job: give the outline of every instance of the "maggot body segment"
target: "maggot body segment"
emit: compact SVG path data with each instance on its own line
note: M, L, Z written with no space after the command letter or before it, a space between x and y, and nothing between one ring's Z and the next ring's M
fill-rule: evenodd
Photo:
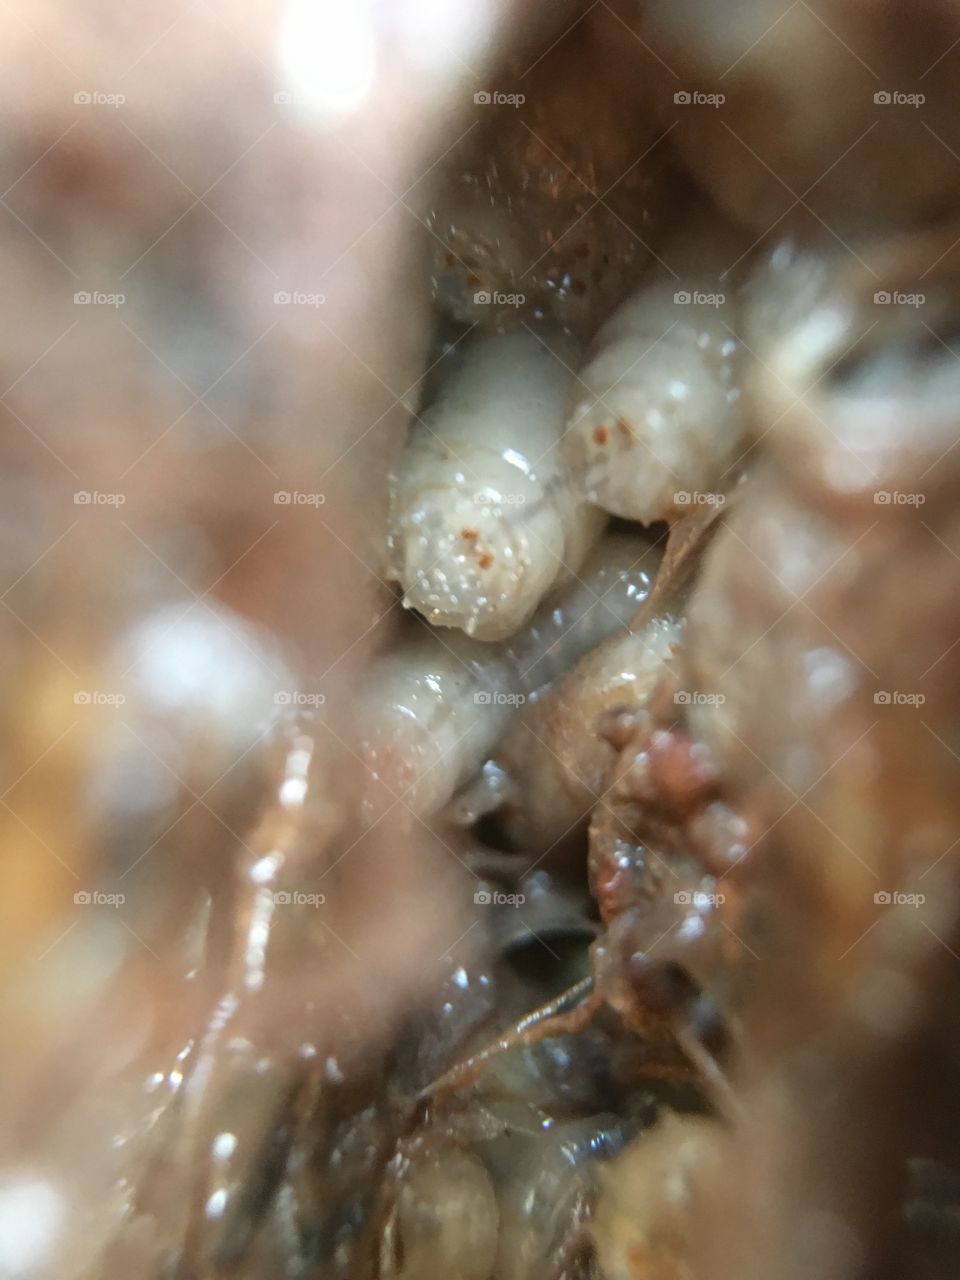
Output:
M365 704L361 753L372 776L366 806L372 818L392 804L426 818L438 812L479 770L516 712L539 690L570 668L583 654L626 625L651 591L661 557L661 546L641 532L610 533L595 547L574 584L538 609L530 623L506 643L483 643L456 632L440 633L412 623L413 633L374 670Z
M737 237L691 228L665 250L664 264L601 326L575 385L561 451L581 497L613 514L647 524L668 518L712 496L724 486L726 470L735 456L743 431L735 300L731 281L723 274L743 252Z
M605 525L605 516L575 495L557 449L577 353L567 338L548 339L524 327L508 334L479 339L466 349L436 399L415 422L393 484L390 540L392 572L404 591L404 604L417 610L434 625L457 628L480 640L499 640L513 634L528 620L545 594L574 575Z
M611 714L626 707L635 715L644 709L665 673L670 671L683 636L688 595L718 520L715 508L705 507L674 524L655 584L626 627L589 651L538 699L523 707L498 746L491 765L484 776L496 780L496 792L490 796L491 807L499 806L498 820L511 846L541 855L555 849L562 860L564 839L576 831L602 796L616 753L600 728Z

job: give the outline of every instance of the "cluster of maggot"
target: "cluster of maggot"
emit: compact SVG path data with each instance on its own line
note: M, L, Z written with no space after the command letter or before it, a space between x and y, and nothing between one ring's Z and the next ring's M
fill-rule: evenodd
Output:
M678 130L680 166L698 184L681 198L651 162L630 169L634 224L577 188L587 139L607 136L603 92L578 99L577 129L570 129L570 78L531 79L532 116L510 107L450 165L428 217L437 338L407 441L392 475L387 571L410 615L407 640L375 669L361 747L370 773L369 820L391 802L440 833L483 885L471 943L505 959L519 936L554 939L579 928L577 981L517 1010L508 983L486 987L486 1015L421 1067L415 1101L388 1165L382 1193L379 1276L394 1280L441 1274L472 1280L641 1280L690 1277L693 1226L744 1112L732 1075L752 957L749 883L762 823L730 781L749 694L734 682L730 698L703 680L704 663L691 662L688 618L705 598L732 645L749 591L729 569L740 537L729 521L767 455L766 437L828 440L835 412L859 413L872 388L832 400L835 368L871 321L851 256L816 214L769 220L734 197L736 165L717 174L714 131ZM616 140L649 108L635 78L624 93L616 57L587 39L577 48L577 82L618 84ZM521 927L502 923L532 886L548 884L552 908ZM475 979L465 959L434 1018L450 1026ZM858 252L886 265L885 235L867 222ZM593 185L606 187L602 146L589 155ZM802 560L806 507L792 525ZM850 459L811 485L828 490Z
M406 1107L373 1210L380 1280L412 1280L440 1274L471 1280L571 1280L621 1265L615 1178L605 1169L642 1132L657 1130L647 1177L658 1189L642 1226L644 1267L681 1268L676 1225L691 1212L691 1160L709 1171L716 1137L704 1111L730 1121L738 1109L725 1067L733 1036L728 986L712 989L717 965L738 972L724 948L742 905L718 883L751 845L751 825L724 792L719 769L689 725L684 646L687 605L712 541L748 470L751 373L765 355L764 308L776 310L784 281L768 264L794 252L787 236L758 246L703 197L691 195L675 228L626 264L616 284L597 271L591 287L552 290L542 270L521 282L526 225L511 223L512 193L484 178L451 182L450 209L439 198L430 225L450 231L446 251L434 253L436 340L392 482L385 562L407 612L402 637L371 671L360 716L359 750L368 771L365 822L427 825L455 853L479 886L468 938L450 951L451 976L408 1038L420 1047L405 1083ZM533 181L523 187L552 264L568 250L570 277L602 258L595 245L564 244L563 208L537 203ZM517 982L515 957L546 947L552 982ZM495 305L523 293L529 306ZM486 164L503 179L509 164Z
M951 214L958 183L957 6L776 5L771 1L559 0L498 7L536 16L536 44L441 119L416 304L433 295L434 327L406 449L394 462L389 527L377 519L391 436L367 430L361 391L312 345L253 378L249 418L284 473L321 475L314 453L324 434L368 464L327 496L345 519L318 548L316 508L278 555L253 554L258 485L221 477L207 431L170 431L174 463L134 527L165 529L163 561L94 520L69 558L62 510L20 462L42 439L14 430L4 485L17 583L6 625L17 685L6 709L9 772L27 794L5 809L10 938L41 940L15 917L38 918L54 947L22 947L27 983L9 1004L12 1129L0 1189L0 1274L63 1280L695 1280L957 1276L960 1266L877 1265L907 1156L956 1165L957 775L960 602L956 225L891 257L889 235ZM8 77L11 159L25 156L17 208L47 191L43 235L80 269L79 227L90 226L95 259L127 268L136 246L123 210L142 208L145 321L197 371L263 313L228 318L224 283L249 280L188 217L174 235L177 199L113 163L79 120L69 148L18 133L26 106L70 100L47 49L63 39L88 61L98 48L47 5L39 6L41 74ZM417 307L385 306L381 270L355 247L356 197L303 122L302 151L244 151L249 79L220 111L215 76L230 40L213 24L209 45L160 63L154 105L183 102L172 129L222 146L240 191L301 246L290 266L342 246L358 326L415 334ZM124 384L33 375L48 312L37 277L7 334L6 360L45 439L80 442L74 419L129 428L93 431L94 455L136 449L156 402L121 361L87 360ZM363 623L355 563L377 538L396 594L397 643L370 662ZM84 890L68 929L52 899L73 864L115 876L140 911L100 922ZM94 716L97 693L64 698L59 641L84 672L135 671L123 715ZM953 1174L914 1188L913 1218L941 1244L956 1243L960 1197ZM344 18L441 27L449 5L286 6ZM370 133L392 149L412 73L392 58ZM326 695L295 678L302 650L333 661L327 693L356 693L356 719L316 712ZM223 567L215 609L170 587L167 554L197 589ZM93 635L121 616L140 621L101 668ZM121 69L142 49L136 24L102 22L95 29L134 37ZM356 756L367 766L359 835L353 806ZM280 647L225 600L276 624ZM929 102L922 113L897 100L921 82ZM23 837L27 817L65 874ZM28 271L18 228L3 260ZM284 46L317 51L294 21ZM52 678L25 637L51 645ZM349 554L347 574L330 569L333 542ZM58 1253L41 1273L48 1233Z

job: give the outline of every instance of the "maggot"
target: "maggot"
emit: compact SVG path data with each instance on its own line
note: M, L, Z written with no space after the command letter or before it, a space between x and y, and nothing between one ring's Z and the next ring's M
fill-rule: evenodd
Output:
M579 829L600 797L616 752L598 731L605 715L627 707L634 714L643 708L670 664L683 635L686 602L708 541L717 524L716 509L705 508L674 525L655 587L625 628L588 653L540 698L522 708L483 774L492 779L489 807L499 807L498 819L509 846L537 856L550 851Z
M482 641L503 639L522 627L549 589L572 578L604 527L605 516L575 496L557 449L577 353L563 335L548 339L525 327L507 334L480 339L468 347L435 401L416 420L392 485L390 548L392 574L403 588L404 602L436 626L455 627Z
M416 623L409 638L374 670L363 706L360 752L371 774L366 807L372 815L398 800L421 817L435 813L479 770L512 716L530 697L612 633L623 628L649 593L660 562L660 547L642 532L609 533L594 550L574 586L543 604L527 627L505 644L485 644L455 632L443 634Z
M735 456L743 430L735 300L732 281L723 274L742 255L743 247L734 232L699 222L685 230L664 252L664 263L610 317L600 329L575 385L561 451L581 497L616 515L647 524L672 517L691 506L721 499L726 469Z

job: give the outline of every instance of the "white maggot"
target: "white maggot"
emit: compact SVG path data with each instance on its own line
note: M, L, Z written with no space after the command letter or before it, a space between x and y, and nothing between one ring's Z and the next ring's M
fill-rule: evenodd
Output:
M360 752L372 776L365 803L368 819L377 817L401 796L400 815L404 807L423 818L437 813L480 769L518 709L535 692L570 667L580 656L626 625L649 594L660 560L660 549L641 533L610 533L594 550L574 587L538 610L528 626L507 644L482 643L455 632L443 634L422 626L374 669L361 714Z
M541 854L563 846L564 839L582 823L602 795L616 752L599 730L606 713L628 707L635 715L647 706L682 641L687 600L718 519L714 511L706 507L673 526L653 590L626 628L585 653L584 657L514 719L480 777L489 784L486 809L499 806L499 820L511 847ZM480 809L484 801L479 797L474 806Z
M491 1178L478 1158L468 1152L451 1148L435 1154L423 1153L415 1160L398 1196L395 1230L402 1253L402 1264L392 1273L396 1280L422 1280L427 1276L443 1277L447 1280L489 1280L496 1261L499 1219L497 1200Z
M435 400L414 425L393 485L390 541L393 573L403 588L405 605L418 610L434 625L459 628L479 640L499 640L519 630L551 587L571 578L602 531L605 517L575 496L557 451L576 353L565 338L549 343L526 328L475 342L460 358L459 365Z
M581 497L613 514L647 524L676 516L696 504L714 500L743 435L738 367L740 346L734 335L737 327L731 281L721 276L743 253L739 239L714 229L688 231L664 251L667 262L679 272L673 277L661 268L620 307L600 329L577 382L561 450Z

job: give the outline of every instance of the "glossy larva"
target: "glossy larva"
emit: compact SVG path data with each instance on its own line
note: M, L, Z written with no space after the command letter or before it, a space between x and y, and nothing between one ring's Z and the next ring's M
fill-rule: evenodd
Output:
M602 531L606 517L574 495L557 450L576 351L563 337L549 342L525 327L505 335L480 339L466 349L435 400L415 421L392 487L390 548L392 572L404 590L404 603L438 626L459 628L477 639L498 641L518 631L551 588L571 578Z
M548 1280L552 1277L571 1274L571 1254L576 1254L578 1225L586 1221L603 1159L623 1146L629 1126L613 1114L601 1114L551 1123L545 1132L532 1134L514 1126L501 1137L484 1145L484 1155L495 1173L499 1196L499 1248L495 1275L498 1280Z
M671 518L697 504L712 501L724 485L724 472L735 456L743 430L739 373L740 345L734 335L737 327L732 278L723 275L744 250L736 236L691 228L663 252L668 270L660 268L601 326L576 383L561 450L581 497L616 515L646 523Z
M598 731L604 715L624 706L644 708L665 671L669 669L683 635L683 622L668 615L651 619L643 625L615 637L589 654L541 700L527 705L513 722L483 776L488 779L489 807L500 805L498 821L512 846L537 855L551 850L581 826L603 792L604 782L615 753ZM485 806L479 797L475 802L479 811Z
M481 774L488 794L475 797L475 810L499 808L498 821L511 846L537 855L561 846L566 836L576 831L601 797L616 752L601 730L605 717L625 708L633 715L642 714L665 672L670 672L683 637L688 595L714 528L719 524L715 509L703 509L674 524L654 588L625 628L590 650L539 698L522 708Z
M496 1260L499 1230L499 1213L493 1181L478 1157L451 1145L438 1152L419 1152L398 1194L394 1223L390 1225L402 1260L396 1269L388 1264L385 1269L388 1280L419 1280L428 1275L456 1277L460 1280L489 1280Z
M376 667L368 687L361 723L360 753L371 774L365 802L368 818L376 818L401 797L398 818L405 808L420 816L432 816L479 770L510 720L535 692L571 666L583 654L626 624L649 594L660 560L660 548L641 533L611 533L595 548L574 585L542 606L526 628L505 644L482 643L457 632L441 633L422 626Z

